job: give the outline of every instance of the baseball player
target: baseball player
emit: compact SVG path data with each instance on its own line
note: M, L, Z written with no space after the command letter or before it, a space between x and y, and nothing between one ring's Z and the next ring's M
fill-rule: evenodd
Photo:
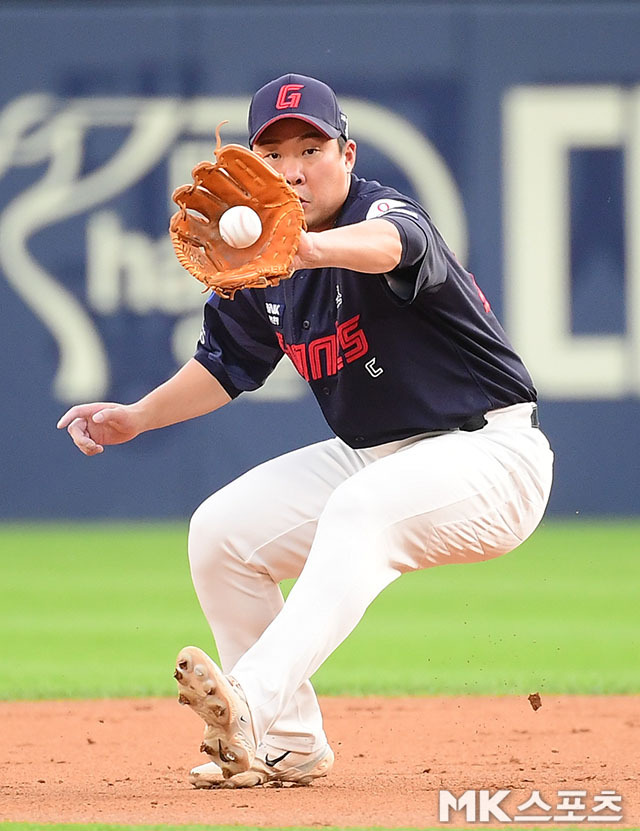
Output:
M249 145L288 181L302 202L308 230L302 233L293 276L276 286L240 291L232 301L213 294L205 304L203 332L194 357L171 379L134 404L97 403L72 407L60 420L81 452L91 456L141 433L210 412L262 385L285 353L310 386L335 437L262 464L208 498L193 514L189 537L189 555L195 590L215 637L222 668L197 647L187 647L178 655L176 673L181 697L206 723L203 749L212 761L190 772L196 786L246 787L276 781L307 783L330 772L334 760L310 677L355 627L374 598L404 572L445 564L482 561L510 552L534 531L544 512L552 481L552 451L539 427L535 387L473 277L461 266L420 204L394 189L353 175L357 151L333 90L319 80L291 73L268 83L254 94L249 111ZM285 604L278 583L293 576L298 579Z

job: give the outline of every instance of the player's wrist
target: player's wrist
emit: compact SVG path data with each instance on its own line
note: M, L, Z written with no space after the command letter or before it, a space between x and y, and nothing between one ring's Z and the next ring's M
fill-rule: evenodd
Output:
M128 405L123 405L126 410L131 423L132 430L138 435L160 425L153 425L153 412L144 398L139 401Z
M302 231L297 252L297 260L301 268L316 268L322 266L319 256L320 250L318 244L318 238L321 237L323 232L306 232Z

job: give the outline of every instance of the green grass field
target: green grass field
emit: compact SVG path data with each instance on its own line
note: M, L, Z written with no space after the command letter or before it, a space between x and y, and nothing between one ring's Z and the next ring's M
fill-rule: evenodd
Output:
M637 588L640 522L547 522L520 550L488 563L442 567L401 577L373 603L358 628L317 673L314 680L319 694L521 694L539 690L548 693L640 693L640 611ZM0 590L0 699L174 695L173 660L180 647L192 642L214 652L212 639L192 589L185 552L187 523L164 524L1 525L2 579Z

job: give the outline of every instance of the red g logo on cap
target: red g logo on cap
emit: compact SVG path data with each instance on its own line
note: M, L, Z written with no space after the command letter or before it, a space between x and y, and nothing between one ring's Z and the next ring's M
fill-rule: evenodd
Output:
M300 91L305 87L301 84L285 84L280 89L277 98L275 106L277 110L290 109L294 109L299 106L301 99L301 95Z

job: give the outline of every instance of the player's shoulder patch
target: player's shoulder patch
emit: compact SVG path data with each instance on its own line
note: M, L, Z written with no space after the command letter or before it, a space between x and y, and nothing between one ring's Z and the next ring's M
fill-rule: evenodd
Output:
M391 198L382 198L375 200L369 207L365 219L371 219L383 216L388 213L392 212L397 213L405 213L417 218L418 214L414 206L407 202Z

